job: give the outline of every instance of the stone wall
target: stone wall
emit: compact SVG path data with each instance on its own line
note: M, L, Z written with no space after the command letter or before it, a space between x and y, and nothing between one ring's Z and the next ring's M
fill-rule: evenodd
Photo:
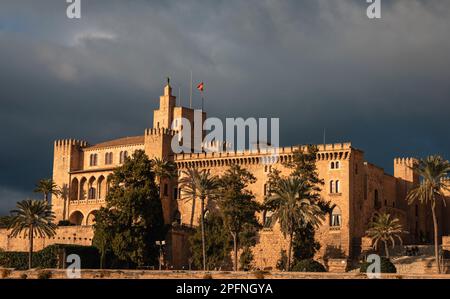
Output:
M93 231L92 226L70 226L66 227L58 227L56 231L56 236L49 238L34 237L34 251L38 251L50 245L57 244L68 244L88 246L92 245ZM0 229L0 248L6 251L28 252L29 248L29 239L23 234L15 238L9 237L9 232L5 229Z

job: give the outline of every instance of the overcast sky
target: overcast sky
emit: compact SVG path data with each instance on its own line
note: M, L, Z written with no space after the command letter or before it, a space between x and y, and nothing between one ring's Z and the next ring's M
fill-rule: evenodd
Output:
M166 77L170 75L176 94L181 87L182 103L188 104L189 72L193 71L195 82L204 81L206 90L206 108L210 116L227 117L280 117L281 145L321 143L325 127L328 142L352 142L354 146L365 151L366 159L385 168L387 172L392 172L392 159L397 156L422 156L436 152L450 158L449 118L450 98L450 1L434 0L382 0L382 20L371 20L366 17L366 0L299 0L147 1L81 0L82 17L79 21L66 18L66 1L2 0L0 4L0 196L0 214L10 210L16 201L35 195L30 192L39 178L51 177L53 141L59 138L80 138L92 143L119 137L139 135L152 124L152 111L156 108ZM199 96L195 95L194 104L199 105Z

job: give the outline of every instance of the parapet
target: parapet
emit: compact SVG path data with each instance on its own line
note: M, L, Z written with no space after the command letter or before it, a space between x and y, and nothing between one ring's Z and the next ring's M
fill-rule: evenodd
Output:
M88 146L88 143L85 141L73 139L62 139L54 141L54 145L56 147L60 147L77 146L83 148Z
M347 150L351 149L351 144L350 142L347 142L343 143L325 144L321 144L317 145L318 150L320 151L324 151L343 150Z
M178 132L176 131L171 129L165 128L151 128L145 130L145 134L146 136L157 135L155 136L162 135L166 135L173 136Z
M399 157L394 159L394 165L403 165L410 166L412 167L418 160L416 158L410 157Z

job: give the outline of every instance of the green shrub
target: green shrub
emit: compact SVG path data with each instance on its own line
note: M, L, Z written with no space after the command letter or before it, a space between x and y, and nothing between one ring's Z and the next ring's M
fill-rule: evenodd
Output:
M212 273L205 273L203 277L203 279L213 279L212 275L210 274Z
M320 263L312 259L305 259L297 262L291 269L291 271L296 272L326 272L326 270L324 266Z
M100 261L98 250L92 246L84 246L60 244L56 244L45 247L44 249L33 254L33 268L57 268L57 255L60 250L64 250L66 254L66 257L72 254L76 254L80 256L82 269L97 269L99 266L99 259ZM24 270L28 269L28 252L0 252L0 266L7 268L12 268L20 270Z
M52 276L52 272L48 270L42 270L40 271L39 272L37 278L42 280L46 279L50 279Z
M253 273L256 279L263 279L265 278L265 274L270 274L268 273L270 272L266 271L259 270L254 272Z
M381 273L397 273L396 267L395 266L390 260L385 257L381 257ZM362 263L360 269L360 273L367 273L367 270L368 266L372 263L367 262L363 262L365 263Z
M75 225L70 222L71 221L66 220L62 220L58 222L58 226L73 226Z
M5 278L9 277L11 275L12 271L9 269L1 269L0 272L0 277L4 279Z

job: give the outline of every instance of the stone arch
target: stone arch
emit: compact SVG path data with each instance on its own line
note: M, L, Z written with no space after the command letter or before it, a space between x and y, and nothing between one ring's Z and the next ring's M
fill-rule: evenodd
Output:
M86 177L82 177L80 180L79 195L79 200L85 200L87 197L87 181Z
M340 208L337 206L335 206L331 212L330 219L330 226L333 227L341 227L342 225L342 214Z
M75 211L73 212L72 212L69 218L70 223L76 225L81 226L83 222L84 216L81 211Z
M97 191L95 181L96 183L96 178L93 176L89 179L88 184L88 199L95 199L96 197L96 193Z
M79 190L79 182L77 178L74 178L71 183L70 190L70 200L78 200Z
M95 219L96 215L98 212L98 210L94 210L90 212L89 213L86 218L86 225L93 225L95 223Z
M98 178L97 183L97 198L104 198L106 195L106 181L104 176L102 175Z

